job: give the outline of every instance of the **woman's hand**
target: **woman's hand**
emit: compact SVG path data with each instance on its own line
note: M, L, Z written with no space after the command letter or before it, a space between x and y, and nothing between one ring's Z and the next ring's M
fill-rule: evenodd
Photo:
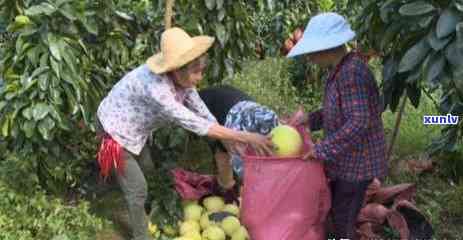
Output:
M316 159L315 150L315 145L313 141L311 140L313 139L308 139L308 149L309 149L307 153L303 155L303 160L314 160Z
M269 155L273 154L274 147L269 137L258 134L241 131L238 131L226 128L218 124L215 124L209 129L208 136L212 138L230 141L240 144L248 144L255 149L256 153L261 156L264 155Z
M259 156L272 155L274 151L274 146L269 137L262 135L253 133L249 133L243 132L244 137L247 143L251 145Z

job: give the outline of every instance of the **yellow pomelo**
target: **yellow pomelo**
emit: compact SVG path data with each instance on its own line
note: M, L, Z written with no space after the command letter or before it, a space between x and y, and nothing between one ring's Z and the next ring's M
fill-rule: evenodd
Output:
M174 227L170 226L172 225L168 225L164 227L163 230L164 233L169 236L173 236L177 234L177 232Z
M187 233L196 232L200 232L200 227L198 222L197 221L193 221L189 220L191 221L186 221L182 223L181 222L180 229L180 234L182 235L186 235Z
M240 225L240 221L234 216L229 216L225 218L224 218L221 223L221 227L228 236L231 236L235 231L239 229Z
M281 157L285 157L296 156L300 154L302 149L303 144L303 140L301 136L298 131L294 128L288 125L280 125L272 130L270 134L271 134L271 138L272 142L276 147L276 151L275 152L277 156Z
M183 237L187 237L190 240L202 240L201 234L198 232L188 232L190 233L185 233L187 234L183 235Z
M214 221L210 221L209 218L209 216L210 212L207 212L203 214L200 219L200 225L203 230L210 226L210 225L214 225L215 223Z
M203 210L203 208L197 204L191 203L184 207L184 219L188 221L188 220L199 221L200 218Z
M249 240L249 235L245 227L241 226L240 225L239 229L234 232L231 237L231 240Z
M226 238L226 236L224 232L220 227L213 225L205 229L202 234L203 240L225 240Z
M216 212L221 211L224 207L225 205L224 201L221 197L215 196L212 196L208 197L203 200L203 204L209 212Z
M223 211L228 212L236 216L240 216L239 215L240 210L238 206L234 204L226 204L224 208L223 207Z

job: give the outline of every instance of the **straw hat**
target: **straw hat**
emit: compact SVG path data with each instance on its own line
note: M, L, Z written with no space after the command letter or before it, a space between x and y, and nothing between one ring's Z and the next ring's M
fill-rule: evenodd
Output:
M160 48L161 48L161 52L151 57L147 60L147 65L151 71L157 74L162 74L179 68L185 65L204 54L211 47L215 40L213 37L205 36L190 37L185 31L177 27L175 27L167 30L162 34Z

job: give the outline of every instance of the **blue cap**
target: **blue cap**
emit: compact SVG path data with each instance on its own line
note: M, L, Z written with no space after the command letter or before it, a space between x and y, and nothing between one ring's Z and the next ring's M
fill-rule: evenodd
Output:
M331 12L330 12L317 15L310 20L306 27L302 37L290 51L287 56L289 58L304 54L312 53L330 49L340 46L348 42L354 38L356 34L351 29L350 25L346 20L346 19L338 14Z

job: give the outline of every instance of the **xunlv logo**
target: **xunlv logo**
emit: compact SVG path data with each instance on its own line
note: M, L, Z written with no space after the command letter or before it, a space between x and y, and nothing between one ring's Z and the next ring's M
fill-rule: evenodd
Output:
M423 116L423 124L428 125L457 125L458 123L458 116L454 116L450 114L445 115L447 116Z

